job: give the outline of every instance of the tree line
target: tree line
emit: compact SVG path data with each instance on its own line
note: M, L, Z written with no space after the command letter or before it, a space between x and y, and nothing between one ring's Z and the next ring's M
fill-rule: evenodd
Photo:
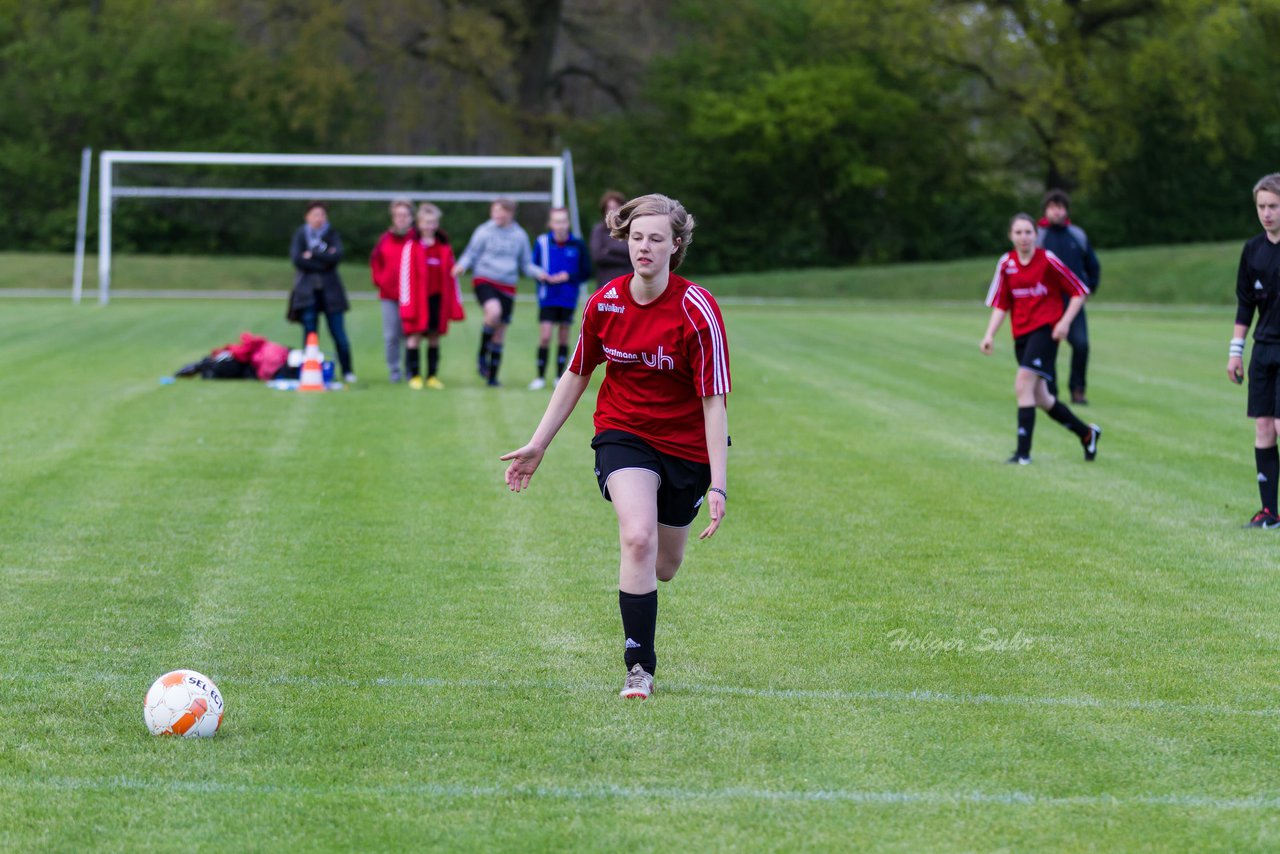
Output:
M1271 84L1280 25L1280 0L1004 0L982 3L922 0L467 0L366 4L345 0L84 0L36 4L0 0L0 250L66 250L72 241L80 148L379 153L546 154L572 148L583 210L592 218L600 191L663 192L681 198L700 221L691 268L712 271L949 258L990 252L1002 246L1008 215L1035 206L1046 187L1060 186L1074 194L1073 214L1100 247L1241 237L1253 228L1247 190L1259 175L1279 168L1280 118ZM118 225L118 245L124 250L274 253L297 215L295 206L135 201ZM375 237L384 215L379 205L344 210L354 232ZM289 180L267 170L244 170L237 181ZM466 229L484 216L479 206L452 224ZM308 179L341 183L354 177L328 173Z

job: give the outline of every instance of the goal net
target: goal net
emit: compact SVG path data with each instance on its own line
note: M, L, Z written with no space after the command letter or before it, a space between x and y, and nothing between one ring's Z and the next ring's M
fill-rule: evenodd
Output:
M450 205L445 225L459 242L487 215L487 204L499 196L534 205L534 214L521 216L527 228L540 228L549 207L568 207L575 234L580 230L571 154L567 149L561 156L536 157L494 156L422 156L132 151L102 151L99 157L98 302L108 304L114 286L155 288L155 282L113 281L113 252L168 253L176 246L192 253L284 255L292 229L301 222L301 207L310 199L324 200L353 257L387 227L386 203L397 197ZM81 238L76 247L77 276L72 291L78 297L85 249Z

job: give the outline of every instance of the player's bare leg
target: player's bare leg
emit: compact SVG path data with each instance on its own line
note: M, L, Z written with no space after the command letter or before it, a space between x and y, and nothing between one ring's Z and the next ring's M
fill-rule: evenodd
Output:
M644 469L621 469L608 478L607 487L618 520L621 557L619 575L619 603L625 638L624 658L628 671L621 697L645 699L652 693L656 659L654 646L657 612L657 562L659 550L659 527L657 521L657 491L661 482L655 472Z

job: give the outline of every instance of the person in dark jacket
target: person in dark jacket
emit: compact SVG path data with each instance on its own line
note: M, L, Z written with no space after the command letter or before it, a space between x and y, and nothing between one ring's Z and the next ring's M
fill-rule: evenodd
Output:
M626 242L613 239L606 221L609 214L627 201L626 197L616 190L609 190L602 195L600 206L602 219L592 230L589 244L592 264L596 272L596 279L599 285L603 286L613 279L634 272Z
M352 363L350 345L345 329L343 315L350 307L343 283L337 271L343 252L341 238L328 222L326 204L314 200L307 206L304 224L294 234L291 247L291 260L296 270L295 283L289 299L288 321L302 323L304 343L308 333L317 332L320 314L324 316L335 344L345 381L349 384L356 381Z
M1088 287L1091 294L1097 291L1100 277L1100 264L1084 230L1069 220L1070 198L1064 190L1054 189L1044 195L1037 245L1054 253ZM1087 321L1083 307L1073 320L1067 339L1072 349L1069 383L1071 402L1078 405L1087 405L1086 390L1086 375L1090 350Z

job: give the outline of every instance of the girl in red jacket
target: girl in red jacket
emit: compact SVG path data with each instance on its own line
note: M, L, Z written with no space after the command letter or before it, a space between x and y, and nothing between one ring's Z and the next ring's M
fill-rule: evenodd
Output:
M458 282L451 273L455 260L447 234L440 228L441 210L430 202L418 206L416 217L416 239L412 274L399 292L399 309L403 332L407 335L406 364L410 387L416 390L426 388L443 391L444 385L438 378L440 336L447 333L448 322L464 320ZM427 368L425 382L421 375L420 348L424 334L427 340Z
M400 366L400 352L403 339L400 314L400 293L402 285L411 275L414 242L412 202L406 198L396 198L390 204L391 228L381 236L372 253L370 262L373 286L377 289L381 301L385 356L391 383L399 383L402 377Z

